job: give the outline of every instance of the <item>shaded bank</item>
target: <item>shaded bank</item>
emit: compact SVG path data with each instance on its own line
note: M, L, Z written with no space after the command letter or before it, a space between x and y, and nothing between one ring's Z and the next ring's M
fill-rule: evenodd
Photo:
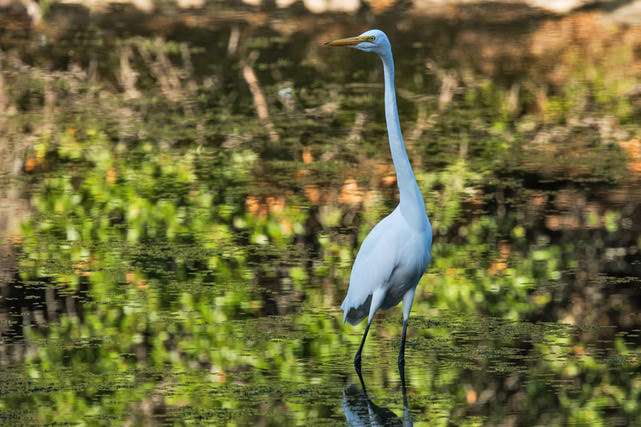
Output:
M627 14L637 9L639 2L635 1L565 0L479 0L475 1L465 0L416 0L409 2L394 0L278 0L274 2L259 0L244 0L232 3L239 10L302 10L318 15L329 13L355 13L367 11L377 15L400 10L408 11L415 15L452 18L475 17L485 20L490 19L506 20L521 17L564 15L575 11L600 9L612 12L620 9ZM8 13L25 16L35 25L41 25L46 19L51 7L61 4L79 6L93 13L101 13L112 8L119 8L124 5L144 14L163 13L181 11L207 10L211 11L228 9L226 2L199 0L178 0L170 2L159 2L151 0L132 0L124 1L102 0L75 0L60 2L42 3L32 0L3 0L0 4L0 8Z

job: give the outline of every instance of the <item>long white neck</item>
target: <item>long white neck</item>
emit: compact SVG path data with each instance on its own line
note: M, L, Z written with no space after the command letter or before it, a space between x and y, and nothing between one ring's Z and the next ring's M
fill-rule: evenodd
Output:
M426 216L424 202L406 151L400 126L396 97L394 77L394 63L391 50L385 55L381 56L384 70L385 96L385 112L389 143L396 174L398 186L400 193L400 208L403 215L411 225L421 227L425 222Z

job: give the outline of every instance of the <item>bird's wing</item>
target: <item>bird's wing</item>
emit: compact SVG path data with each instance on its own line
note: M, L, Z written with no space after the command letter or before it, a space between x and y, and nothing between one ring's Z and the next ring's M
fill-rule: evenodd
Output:
M341 306L343 310L345 320L353 324L357 323L369 314L371 296L375 289L385 285L398 264L398 236L402 235L399 231L399 212L395 210L375 226L362 243L353 265L350 278L350 282L347 294Z

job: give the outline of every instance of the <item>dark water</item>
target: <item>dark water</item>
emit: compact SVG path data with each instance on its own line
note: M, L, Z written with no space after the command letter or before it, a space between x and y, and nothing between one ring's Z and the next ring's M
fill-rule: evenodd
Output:
M564 17L502 12L422 17L400 4L383 14L310 15L301 8L262 11L222 4L199 11L145 15L125 7L91 15L76 6L52 6L38 30L7 16L0 32L0 136L2 140L0 219L0 420L7 424L95 424L332 425L401 425L638 425L641 421L641 246L641 30L614 22L608 11L588 10ZM409 150L434 228L433 264L419 286L411 319L406 355L407 396L404 403L396 362L402 318L399 308L378 315L362 358L370 401L363 397L351 364L363 328L343 324L339 309L356 249L370 228L396 205L397 195L385 133L380 63L363 53L320 48L321 41L357 34L371 26L387 30L395 49L401 120Z

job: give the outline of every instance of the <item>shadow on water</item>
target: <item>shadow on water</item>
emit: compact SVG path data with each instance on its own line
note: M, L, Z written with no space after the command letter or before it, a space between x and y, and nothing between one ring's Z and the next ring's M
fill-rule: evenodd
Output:
M348 384L343 391L342 407L348 425L353 426L413 426L410 409L405 377L405 366L399 366L400 386L400 394L402 398L403 408L403 413L402 418L398 417L393 411L385 407L378 406L372 401L367 389L360 367L356 371L358 377L360 382L360 388L354 384Z
M371 399L364 389L360 388L356 385L350 383L343 391L342 407L348 426L413 426L408 399L404 387L402 393L403 397L403 415L400 417L390 409L376 405Z

